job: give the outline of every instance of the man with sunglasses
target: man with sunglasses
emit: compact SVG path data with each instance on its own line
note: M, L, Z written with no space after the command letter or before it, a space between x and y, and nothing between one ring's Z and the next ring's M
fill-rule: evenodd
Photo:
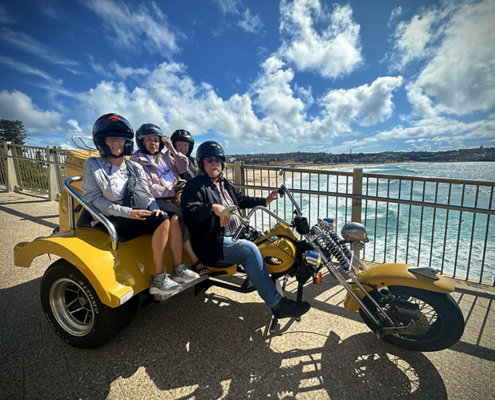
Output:
M200 174L188 182L184 188L181 201L184 218L190 234L192 246L198 257L208 265L214 266L217 262L242 265L249 279L267 306L271 308L275 318L299 317L309 310L310 304L306 302L296 302L281 296L278 292L265 267L259 250L254 243L243 239L233 242L231 237L241 223L236 216L222 217L221 212L226 206L235 205L238 209L253 208L260 205L267 206L278 197L278 190L273 191L267 198L252 197L244 195L222 176L225 165L225 153L221 145L213 141L208 141L201 144L197 149L196 158Z

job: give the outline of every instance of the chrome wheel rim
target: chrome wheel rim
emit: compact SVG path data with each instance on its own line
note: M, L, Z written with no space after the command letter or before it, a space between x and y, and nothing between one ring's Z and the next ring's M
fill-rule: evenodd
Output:
M80 337L87 335L92 330L94 323L94 308L87 294L80 285L70 279L62 278L54 282L50 289L49 296L49 301L52 312L59 325L67 332L73 336Z

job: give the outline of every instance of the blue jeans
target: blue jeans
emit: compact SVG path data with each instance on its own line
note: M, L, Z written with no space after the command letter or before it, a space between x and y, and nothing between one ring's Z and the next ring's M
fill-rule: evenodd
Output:
M265 267L260 253L256 245L249 241L241 239L234 243L230 237L224 237L223 253L224 257L222 262L229 262L235 264L242 264L248 277L258 292L260 296L268 307L273 307L279 303L281 296L278 292Z

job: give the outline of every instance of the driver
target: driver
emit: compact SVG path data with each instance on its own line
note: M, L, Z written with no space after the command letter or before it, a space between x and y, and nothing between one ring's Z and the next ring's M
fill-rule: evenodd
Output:
M225 153L221 145L214 141L208 141L201 144L197 149L196 158L200 174L188 182L184 189L181 201L184 218L189 230L194 251L206 264L218 262L242 265L248 277L267 306L271 308L274 316L278 318L298 317L306 313L310 308L310 304L306 302L299 302L283 297L279 294L264 265L260 252L254 243L243 239L233 242L231 237L241 224L237 216L222 217L221 212L226 206L235 205L240 209L251 208L261 205L267 206L278 197L278 190L273 191L267 198L252 197L244 195L236 189L223 176L222 172L225 167Z

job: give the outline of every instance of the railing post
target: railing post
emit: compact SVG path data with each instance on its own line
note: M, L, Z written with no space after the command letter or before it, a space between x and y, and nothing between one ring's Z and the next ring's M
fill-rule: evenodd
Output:
M49 200L52 201L56 200L60 192L61 194L61 188L59 182L57 170L57 164L49 163L48 166L48 180ZM53 146L46 146L46 156L48 161L56 162L56 154Z
M363 172L363 168L353 168L353 189L352 193L360 195L362 194ZM361 223L362 203L362 199L353 199L352 202L351 221ZM352 249L357 257L360 258L360 250L353 244Z
M244 162L242 161L234 161L234 184L239 185L244 185L245 181L243 171L243 166ZM245 217L247 215L246 214L245 210L241 210L241 215ZM244 194L246 193L246 189L241 187L240 191Z
M239 185L244 185L244 175L242 169L243 161L234 161L234 184ZM245 190L243 187L242 191L244 194Z
M18 185L19 187L19 182L16 168L15 167L12 148L12 142L4 142L4 153L8 156L6 162L6 168L7 172L6 177L7 180L6 185L8 192L13 192Z

